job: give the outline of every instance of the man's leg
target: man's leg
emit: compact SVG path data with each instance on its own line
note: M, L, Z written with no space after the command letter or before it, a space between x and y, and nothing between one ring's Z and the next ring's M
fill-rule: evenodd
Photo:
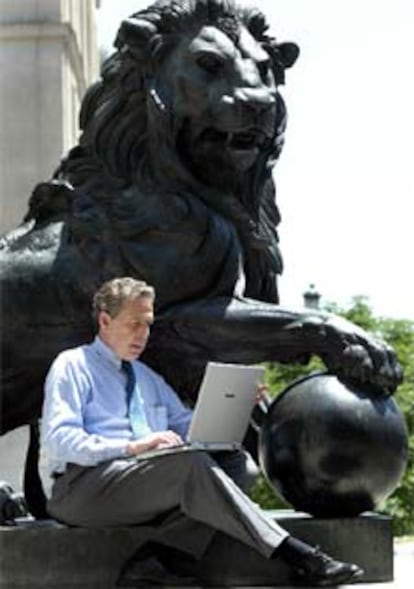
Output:
M91 468L72 466L68 473L57 479L48 508L51 515L69 524L85 526L108 526L141 524L150 522L158 516L177 510L173 519L169 518L159 526L157 536L162 543L165 531L165 542L175 536L175 546L181 548L177 543L177 537L186 538L186 525L194 532L182 549L190 552L196 557L200 557L214 534L214 530L219 530L256 549L266 557L270 556L288 534L261 511L224 472L210 456L203 452L184 452L148 460L118 460ZM191 521L186 523L177 513L182 514Z
M232 480L246 493L248 493L259 476L259 468L249 453L244 450L235 450L237 451L216 452L211 454L212 457Z
M92 468L73 467L55 483L48 508L52 516L70 524L89 526L111 526L149 523L157 516L167 516L160 524L155 538L162 544L173 544L177 549L185 551L197 558L202 556L215 532L219 530L256 550L268 559L279 555L290 564L302 581L312 585L332 585L351 581L363 573L356 565L339 562L295 539L262 512L225 473L208 454L200 452L188 452L147 460L118 460ZM141 561L138 572L139 587L150 578L166 580L165 569L159 570L159 561L149 560Z

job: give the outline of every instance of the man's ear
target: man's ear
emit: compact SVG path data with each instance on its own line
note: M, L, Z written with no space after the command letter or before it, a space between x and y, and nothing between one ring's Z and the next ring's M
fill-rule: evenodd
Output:
M112 319L110 315L105 311L100 311L98 315L98 325L99 329L104 329L108 327Z

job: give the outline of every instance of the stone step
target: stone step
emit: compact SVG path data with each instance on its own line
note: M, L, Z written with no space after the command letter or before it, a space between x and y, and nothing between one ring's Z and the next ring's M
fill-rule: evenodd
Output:
M149 528L144 527L88 529L62 526L52 520L14 527L0 527L0 588L61 589L112 589L122 564L148 538ZM384 582L393 580L393 548L392 525L390 518L372 513L367 513L355 518L316 519L300 513L287 510L269 513L292 534L310 543L320 545L322 549L337 558L357 563L365 569L361 582ZM241 587L282 586L292 584L288 569L282 562L265 560L253 550L222 534L218 533L199 565L199 571L205 579L203 586Z

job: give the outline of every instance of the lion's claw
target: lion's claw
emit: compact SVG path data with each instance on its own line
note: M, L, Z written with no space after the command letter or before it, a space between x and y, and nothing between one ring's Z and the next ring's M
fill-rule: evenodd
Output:
M386 395L394 393L403 379L403 371L393 350L384 342L374 337L355 325L339 317L331 317L324 323L326 342L325 353L322 354L322 358L330 371L336 374L342 380L352 382L360 386L369 388L373 392Z

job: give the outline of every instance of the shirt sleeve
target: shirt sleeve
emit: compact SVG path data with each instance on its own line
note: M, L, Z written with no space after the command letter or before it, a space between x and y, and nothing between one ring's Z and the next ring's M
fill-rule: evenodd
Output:
M87 400L90 387L86 374L79 369L71 358L61 354L52 365L45 382L45 394L42 417L42 442L52 463L73 463L85 466L94 466L101 462L126 455L127 439L109 438L94 434L89 434L84 430L82 409Z
M164 404L167 408L168 416L168 427L180 435L183 440L187 439L189 427L192 417L193 411L184 405L176 393L172 388L161 376L157 375L158 384L158 388Z

